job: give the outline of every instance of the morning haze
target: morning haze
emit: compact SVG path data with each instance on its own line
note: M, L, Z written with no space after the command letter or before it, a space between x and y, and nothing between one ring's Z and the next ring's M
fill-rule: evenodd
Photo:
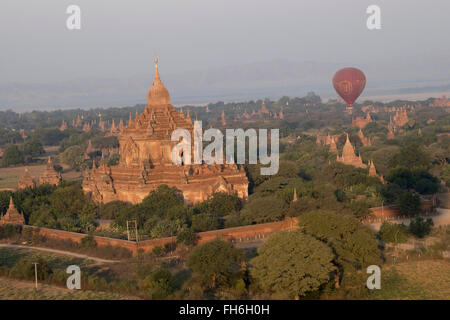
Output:
M3 2L0 18L0 110L11 108L22 110L79 107L99 107L119 106L140 103L151 82L154 55L160 58L161 76L173 94L173 101L178 104L189 103L204 103L209 101L302 95L311 90L326 96L332 93L330 79L338 68L352 65L363 69L368 77L366 96L372 96L408 92L414 87L419 91L450 92L449 60L450 44L446 39L449 31L447 15L450 10L450 3L446 0L436 0L431 3L417 0L385 1L324 0L320 1L252 0L241 1L227 0L183 0L142 2L137 0L123 1L40 1L8 0ZM381 7L382 30L370 31L366 28L366 7L374 3ZM81 7L81 30L69 31L66 27L66 8L73 3Z

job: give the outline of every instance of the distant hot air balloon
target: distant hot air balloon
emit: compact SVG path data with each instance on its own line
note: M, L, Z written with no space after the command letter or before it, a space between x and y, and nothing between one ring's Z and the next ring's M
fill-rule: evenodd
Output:
M352 107L357 98L358 98L364 89L365 88L366 80L364 73L360 70L355 68L345 68L336 72L333 78L333 85L336 91L349 106Z

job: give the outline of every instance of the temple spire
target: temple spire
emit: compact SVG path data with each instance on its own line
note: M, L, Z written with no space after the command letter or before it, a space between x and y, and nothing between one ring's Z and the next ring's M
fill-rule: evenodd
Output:
M160 81L160 78L158 68L158 59L156 56L154 61L155 63L155 79L153 80L157 81L156 80Z

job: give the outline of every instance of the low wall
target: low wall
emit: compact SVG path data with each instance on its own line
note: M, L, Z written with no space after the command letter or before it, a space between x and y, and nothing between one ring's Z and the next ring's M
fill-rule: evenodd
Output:
M298 228L297 224L298 222L296 218L287 218L283 221L236 227L209 231L197 233L197 243L200 244L211 241L217 238L228 241L235 242L241 242L264 238L276 231L289 230ZM163 246L167 243L176 241L176 237L170 237L166 238L162 238L143 241L138 244L139 249L147 253L157 246Z
M240 242L265 238L272 233L277 231L297 229L297 218L288 218L282 221L267 223L209 231L197 233L197 242L199 244L211 241L217 238L233 242ZM155 246L163 246L168 243L176 242L176 237L161 238L137 242L97 236L93 236L98 246L113 246L122 247L132 251L133 255L136 255L138 250L145 252L151 252ZM53 229L43 228L32 226L22 226L25 228L31 228L36 233L46 238L62 240L70 240L79 244L82 238L86 237L86 234L65 231Z
M82 233L78 233L60 230L37 227L33 226L26 225L22 228L29 228L33 229L33 232L41 236L51 239L66 240L70 240L76 243L80 243L82 238L86 237L87 235ZM93 236L98 246L114 246L123 247L131 251L135 254L136 252L136 243L134 242L118 239L104 237L98 236Z
M215 230L197 233L197 243L201 244L219 238L227 241L236 242L242 242L254 240L263 239L272 233L277 231L297 229L298 220L295 218L287 218L282 221L258 224L224 229ZM163 247L165 244L176 242L176 237L161 238L137 242L98 236L94 236L97 245L102 247L107 246L113 246L126 248L136 255L138 250L145 252L151 252L155 247L159 246ZM31 226L24 226L24 228L31 228L40 235L47 238L63 240L70 240L79 244L82 238L86 237L86 234L65 231ZM368 219L365 223L370 223L382 219L395 219L401 217L398 207L392 206L379 207L371 208L372 219ZM422 201L422 212L430 212L432 207L432 201Z
M399 208L396 206L390 205L392 206L374 207L370 208L370 212L376 219L381 218L389 218L400 217L401 215ZM422 200L421 203L421 211L424 213L430 213L432 210L433 205L433 201L431 200Z

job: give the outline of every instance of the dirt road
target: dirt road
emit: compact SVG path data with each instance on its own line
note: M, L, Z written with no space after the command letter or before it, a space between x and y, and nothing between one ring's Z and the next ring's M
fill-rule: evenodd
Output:
M65 251L55 249L39 247L29 246L24 245L4 244L0 244L0 248L18 248L36 250L44 251L63 255L71 256L79 258L87 259L95 261L95 262L100 264L109 263L116 263L121 261L111 260L102 259L100 258L87 256L82 254Z

